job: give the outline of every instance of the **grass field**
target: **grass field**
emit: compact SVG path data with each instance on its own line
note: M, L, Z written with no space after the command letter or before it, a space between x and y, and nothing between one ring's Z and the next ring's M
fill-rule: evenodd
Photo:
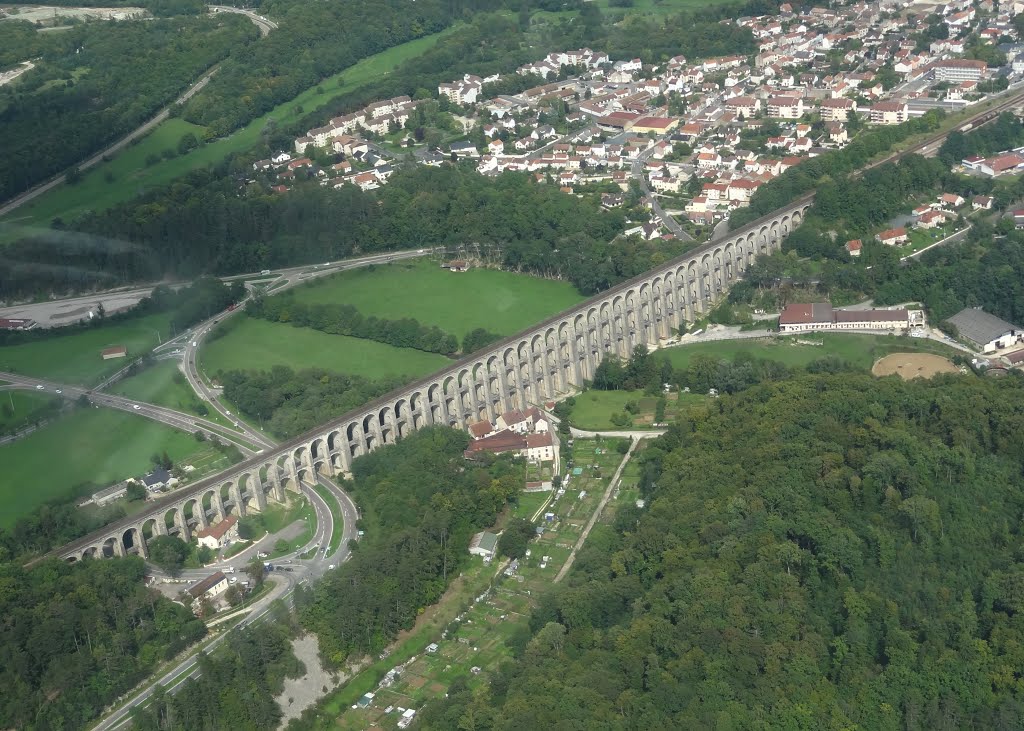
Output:
M685 369L696 355L703 355L730 360L740 353L748 353L754 357L774 360L789 366L804 366L813 361L829 355L837 356L868 371L877 359L895 351L928 352L949 357L959 351L932 340L897 336L823 333L811 333L798 337L780 337L767 340L732 340L677 346L663 350L675 367ZM796 344L798 340L821 343L821 345Z
M658 396L648 396L642 390L628 391L611 391L589 390L575 396L575 405L572 411L572 424L580 429L600 431L611 430L620 430L624 428L611 423L611 415L615 413L625 413L625 404L630 401L636 401L639 407L639 413L630 415L633 422L627 429L649 429L653 423ZM666 395L666 422L671 422L686 405L704 403L708 397L697 394L681 394L674 393Z
M399 348L371 341L331 334L239 316L231 323L229 333L210 342L201 349L201 369L210 377L221 370L244 369L268 369L275 365L284 365L296 369L317 367L348 374L376 378L395 376L419 376L441 368L449 360L442 356L412 349Z
M144 418L112 410L88 408L79 410L16 442L0 446L0 461L5 467L0 473L0 491L6 508L0 514L0 527L7 527L46 501L71 494L75 487L90 482L100 487L150 470L150 454L166 452L176 463L200 451L202 447L191 436Z
M363 314L393 319L412 317L427 325L435 325L461 339L469 331L481 327L498 334L511 335L579 302L583 299L569 283L489 269L473 269L464 273L453 273L428 260L393 262L382 267L353 269L295 290L298 301L310 303L343 303L357 306Z
M179 411L199 415L197 408L201 402L179 369L176 361L163 361L152 365L118 382L109 388L110 393L118 394L134 400L155 404ZM203 418L219 423L234 430L232 425L215 410L209 408L207 413Z
M0 433L12 432L32 422L38 413L43 411L58 398L57 395L16 390L10 390L0 395Z
M246 150L259 141L260 133L272 119L280 126L290 124L339 95L387 74L398 65L425 52L455 28L408 42L369 57L340 73L326 79L228 136L203 145L187 154L146 167L145 160L149 155L159 155L168 147L174 148L184 132L193 131L201 138L204 129L178 119L170 119L160 125L148 136L107 163L101 163L88 171L76 185L60 185L6 216L2 222L12 225L6 232L0 229L0 237L7 240L29 232L26 227L48 227L55 216L70 221L87 210L104 210L133 197L144 190L163 185L193 170L218 162L231 153ZM108 171L114 176L113 182L105 182Z
M21 344L0 347L0 370L49 379L59 382L91 385L124 367L128 361L145 353L158 344L160 338L167 338L169 334L169 314L152 315L121 323L115 323L67 335L48 338ZM128 359L103 360L100 353L103 348L118 345L127 346Z

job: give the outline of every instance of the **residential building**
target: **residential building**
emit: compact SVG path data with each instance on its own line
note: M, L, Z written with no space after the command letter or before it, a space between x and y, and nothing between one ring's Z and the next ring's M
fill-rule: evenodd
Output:
M886 230L875 235L876 240L883 244L890 246L900 245L906 243L909 239L905 228L901 227L894 229Z
M798 97L782 95L773 95L768 98L767 107L767 115L772 118L793 119L798 119L803 116L805 110L802 98Z
M231 515L217 524L201 530L196 533L197 540L199 545L213 550L217 550L223 547L227 541L237 538L237 516Z
M940 82L946 82L979 81L985 78L987 74L987 65L985 61L969 59L946 59L934 62L928 66L934 80Z
M859 239L854 239L847 242L845 246L846 250L851 257L859 257L862 252L862 241Z
M197 613L201 602L203 598L213 599L223 593L228 589L229 583L227 578L223 572L217 571L199 582L188 588L185 592L193 599L193 611Z
M828 122L832 121L839 122L843 122L848 120L851 113L856 113L857 107L855 100L843 98L822 99L819 109L820 116L823 121Z
M874 124L890 125L904 123L909 117L909 107L906 102L888 101L875 103L869 110L870 122Z

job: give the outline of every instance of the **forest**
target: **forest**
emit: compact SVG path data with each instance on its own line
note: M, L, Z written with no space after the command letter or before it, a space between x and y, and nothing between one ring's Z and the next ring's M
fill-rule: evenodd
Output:
M467 563L471 535L493 524L500 510L520 492L523 478L522 468L507 455L480 463L467 463L462 454L470 439L464 432L442 427L427 427L392 445L383 447L355 460L352 466L353 481L345 486L359 505L362 517L356 525L367 534L353 549L352 558L328 574L307 593L296 594L296 607L304 627L318 635L322 659L332 667L339 667L350 655L377 654L394 639L399 631L411 628L421 610L439 600L450 582Z
M679 252L680 243L628 241L609 244L623 229L623 213L602 210L596 197L579 199L561 194L556 185L536 184L528 174L509 173L490 179L469 168L416 166L397 170L384 188L366 193L351 185L331 190L313 183L282 195L252 187L240 194L228 167L193 172L173 186L102 213L85 216L79 225L92 245L84 248L77 237L38 237L11 244L0 266L21 277L22 287L31 287L37 271L45 282L54 281L54 263L73 256L69 277L84 271L100 271L118 283L167 276L187 278L204 273L225 274L324 261L391 249L479 242L499 246L503 265L510 270L567 278L584 294L592 294L638 273Z
M246 305L246 314L273 322L290 323L296 327L308 327L323 332L350 336L377 341L398 347L405 347L447 355L455 353L460 346L457 338L435 326L422 325L414 318L405 318L398 320L364 316L355 306L335 303L311 304L296 302L294 294L287 293L267 298L254 298Z
M32 58L38 66L14 83L0 87L0 135L4 140L4 153L0 158L0 200L4 200L74 165L147 120L217 62L259 35L254 26L240 15L159 19L142 22L100 22L78 25L58 33L38 33L32 25L21 20L0 22L0 67Z
M0 564L0 613L5 619L0 625L0 678L5 692L0 693L0 723L4 728L77 731L98 715L106 705L148 676L162 662L203 637L207 627L186 608L143 586L144 564L141 558L132 558L67 564L54 559L27 571L9 560Z
M198 663L200 676L186 681L173 695L160 688L154 695L149 706L134 711L131 717L133 728L143 731L192 731L208 729L231 729L235 731L271 731L279 726L283 714L274 697L282 692L285 678L301 677L306 669L294 654L290 643L298 630L293 617L284 606L278 606L268 619L256 625L231 633L224 645L211 655L200 653Z
M307 369L296 372L286 366L275 366L269 371L232 371L218 374L225 398L250 417L260 419L268 431L281 438L293 437L329 420L333 416L349 411L401 385L407 379L386 379L370 381L362 377L330 372L319 369Z
M1018 668L1024 667L1024 574L1018 562L1024 548L1020 519L1024 511L1024 385L1018 374L1003 379L945 376L926 381L844 374L810 376L756 386L676 425L639 455L646 508L620 507L613 525L592 534L567 581L544 596L530 618L531 636L511 640L514 657L481 688L461 685L417 714L422 729L629 728L711 728L1018 729L1024 725Z

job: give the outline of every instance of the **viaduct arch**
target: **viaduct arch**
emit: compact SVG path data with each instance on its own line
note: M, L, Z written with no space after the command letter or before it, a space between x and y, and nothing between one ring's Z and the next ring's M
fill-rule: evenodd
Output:
M398 389L310 432L194 484L186 494L172 495L152 503L145 512L117 522L50 553L72 562L87 557L123 556L132 552L147 557L147 540L159 535L177 535L187 541L193 533L228 516L263 510L269 502L284 502L287 491L299 492L300 485L315 483L317 475L332 476L347 472L354 458L397 440L424 426L439 424L462 428L479 419L493 419L500 413L553 398L590 379L606 353L627 357L638 344L655 344L674 329L708 311L747 270L757 255L779 251L782 239L798 226L814 199L812 194L598 295L538 325L459 360L443 370Z

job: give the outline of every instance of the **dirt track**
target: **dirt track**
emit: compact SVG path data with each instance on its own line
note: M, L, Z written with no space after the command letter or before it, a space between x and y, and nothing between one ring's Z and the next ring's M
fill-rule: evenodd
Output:
M937 355L918 353L894 353L879 359L872 368L872 373L877 376L883 376L896 374L907 380L918 377L929 378L939 373L955 373L959 372L956 366L948 359Z

